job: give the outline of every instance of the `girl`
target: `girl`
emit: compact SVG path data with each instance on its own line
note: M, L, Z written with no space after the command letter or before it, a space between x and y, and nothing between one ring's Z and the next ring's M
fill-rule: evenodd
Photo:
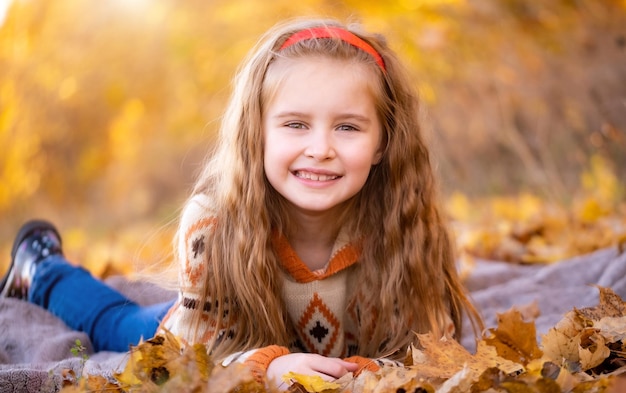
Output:
M122 349L142 335L151 337L157 330L157 321L186 343L205 342L214 359L228 363L236 361L247 363L258 377L278 382L287 371L321 376L328 381L363 368L376 369L383 358L402 359L416 332L458 337L461 331L462 315L465 311L476 328L481 320L468 300L457 277L453 245L439 207L428 150L419 131L417 96L398 60L382 38L330 20L298 20L276 26L265 35L244 62L236 77L234 91L222 121L217 149L204 168L183 211L177 236L181 289L177 301L144 309L121 297L102 285L87 273L66 263L61 256L60 238L52 226L43 222L26 225L16 240L12 267L2 286L2 294L25 293L28 299L52 310L74 328L87 331L98 349ZM55 304L63 293L96 293L88 303ZM89 307L88 316L71 315L67 308ZM104 323L103 313L118 316Z

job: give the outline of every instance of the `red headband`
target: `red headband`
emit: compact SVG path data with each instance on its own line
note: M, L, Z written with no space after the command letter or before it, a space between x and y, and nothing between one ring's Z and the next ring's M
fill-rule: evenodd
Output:
M379 53L369 44L354 34L342 28L336 27L326 26L324 27L320 27L301 30L290 36L283 44L280 49L280 51L296 43L304 40L326 38L337 38L354 46L364 51L373 57L383 72L387 71L383 60Z

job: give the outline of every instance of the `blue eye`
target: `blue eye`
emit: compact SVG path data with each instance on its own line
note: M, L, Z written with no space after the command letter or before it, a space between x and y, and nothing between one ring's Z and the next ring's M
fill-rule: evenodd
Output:
M348 124L343 124L345 125L340 125L340 126L336 128L341 131L355 131L359 130L357 128L353 126Z
M285 126L289 128L300 129L301 129L305 128L304 124L299 122L289 122L291 123L287 123Z

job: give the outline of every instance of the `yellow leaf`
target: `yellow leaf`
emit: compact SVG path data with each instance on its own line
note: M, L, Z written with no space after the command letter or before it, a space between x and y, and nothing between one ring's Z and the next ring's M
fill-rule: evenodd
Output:
M211 370L213 365L208 355L206 346L201 344L196 344L192 347L192 351L194 355L194 359L196 363L203 378L208 379Z
M467 221L470 216L470 212L472 211L472 207L467 196L459 192L454 192L449 198L446 203L446 209L448 213L453 219L461 221Z
M590 159L591 168L583 173L581 176L581 184L583 188L594 196L599 201L604 204L613 202L620 194L620 182L610 165L609 161L599 155L592 155Z
M594 380L586 381L579 383L572 391L572 393L583 393L596 392L600 393L605 392L609 392L608 388L610 387L614 379L608 377L606 378L599 378ZM616 393L621 392L620 390L612 390Z
M338 389L341 385L334 382L326 381L317 375L306 375L290 372L283 376L283 381L290 383L296 382L302 386L308 392L314 393L321 392L328 390Z
M123 371L120 373L114 375L115 379L119 382L121 386L127 388L141 385L141 380L136 376L135 371L135 365L141 360L142 356L141 352L135 351L131 351L129 354L129 358Z
M610 210L600 202L597 198L593 197L589 197L581 202L581 206L577 209L579 218L583 223L593 223L602 217L610 213Z
M551 361L544 359L535 359L528 364L526 369L528 376L539 379L540 378L547 378L556 382L561 389L558 391L569 392L578 381L568 370L558 365Z
M174 374L180 371L172 368L172 364L176 364L175 360L181 357L181 349L177 339L171 332L166 331L165 333L156 335L154 338L141 343L131 349L128 361L122 373L115 375L115 378L124 386L137 386L145 383L152 384L162 385Z

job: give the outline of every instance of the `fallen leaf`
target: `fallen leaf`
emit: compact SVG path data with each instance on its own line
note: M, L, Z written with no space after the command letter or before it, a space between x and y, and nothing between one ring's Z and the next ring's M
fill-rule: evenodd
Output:
M473 374L471 370L466 367L464 368L445 381L437 390L437 393L469 392L473 383Z
M607 344L622 341L626 333L624 314L626 306L622 299L609 288L598 287L600 294L600 301L598 306L572 310L565 315L559 323L542 337L542 347L546 358L566 367L572 371L576 371L578 366L582 372L601 366L611 355L611 351Z
M561 366L571 363L575 363L579 361L579 339L578 335L571 336L556 328L552 328L544 335L542 335L542 347L545 358L551 360L556 364Z
M341 385L334 382L326 381L318 375L307 375L290 372L282 377L283 381L289 383L293 383L295 382L302 386L307 392L314 393L324 392L325 391L338 389Z
M579 309L577 309L577 312L587 318L593 321L597 321L605 317L621 317L626 316L626 302L623 301L620 296L615 293L612 289L599 286L596 287L599 289L599 305L594 307L590 307Z
M610 390L612 379L610 378L601 378L588 381L584 381L575 386L571 393L608 393Z
M116 379L124 389L132 390L133 388L152 389L156 386L164 386L170 382L173 386L183 379L187 384L200 385L205 384L213 366L210 361L203 345L187 346L183 351L177 338L170 331L166 331L130 349L128 360L123 372L115 375Z
M603 337L599 334L594 334L592 337L593 345L586 348L580 348L579 353L580 363L583 370L584 371L591 369L603 363L610 355L610 350L606 345Z
M598 321L594 321L594 328L598 329L599 333L610 343L621 341L622 343L626 337L626 315L621 317L606 317L602 318Z
M417 376L426 379L449 379L465 367L469 368L476 376L480 375L485 369L493 367L500 369L506 373L518 373L525 368L521 365L503 358L498 355L495 348L487 345L484 341L480 341L477 346L477 350L475 355L470 354L462 345L453 339L445 338L437 340L430 334L417 334L420 348L412 347L411 352L413 363L411 369L415 371Z
M511 309L505 313L497 315L498 325L496 329L489 329L491 336L484 339L485 343L496 348L498 355L504 358L523 365L527 364L532 360L542 357L542 350L537 346L536 330L534 322L525 322L522 317L521 313L516 309Z
M202 385L211 389L205 389L214 392L236 392L240 393L251 392L265 392L265 386L258 382L255 378L250 368L240 363L234 363L226 367L216 366L212 371L209 379L209 383ZM170 390L176 392L179 390Z
M410 392L433 393L435 392L434 386L416 375L417 368L391 367L383 367L378 374L380 378L376 385L371 391L371 393L402 392Z

